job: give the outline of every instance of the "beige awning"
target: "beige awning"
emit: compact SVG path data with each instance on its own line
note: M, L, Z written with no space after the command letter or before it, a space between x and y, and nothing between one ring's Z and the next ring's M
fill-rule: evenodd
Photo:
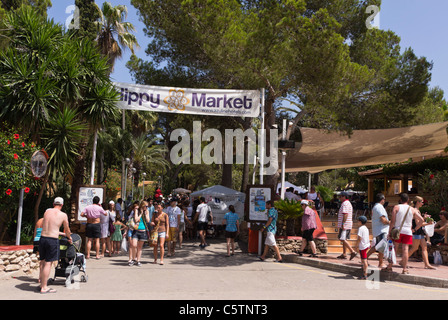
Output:
M447 130L448 122L440 123L402 128L370 130L355 130L350 137L334 132L329 133L323 130L308 128L301 128L302 139L301 148L289 151L285 162L286 172L306 172L315 173L331 169L404 162L412 158L447 154L443 151L448 145L448 139Z

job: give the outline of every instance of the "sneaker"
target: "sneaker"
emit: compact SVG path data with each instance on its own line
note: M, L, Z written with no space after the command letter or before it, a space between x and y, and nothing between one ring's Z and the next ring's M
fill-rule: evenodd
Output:
M136 265L139 267L141 267L141 262L139 260Z
M134 265L134 261L132 260L128 262L128 266L133 266Z

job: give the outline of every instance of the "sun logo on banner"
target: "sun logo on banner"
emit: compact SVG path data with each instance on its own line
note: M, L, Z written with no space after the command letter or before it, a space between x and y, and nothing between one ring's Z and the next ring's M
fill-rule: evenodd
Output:
M171 111L175 110L184 111L186 107L186 105L190 103L189 99L185 97L185 93L184 90L176 90L173 89L169 90L169 96L164 99L164 102L168 105L168 109Z

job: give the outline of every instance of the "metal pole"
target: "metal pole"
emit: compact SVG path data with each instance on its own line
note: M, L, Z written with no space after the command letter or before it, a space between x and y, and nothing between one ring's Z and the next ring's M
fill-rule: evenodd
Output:
M24 189L23 187L20 191L19 201L18 216L17 222L16 239L16 244L17 246L20 245L21 232L21 228L23 211L23 205L24 193ZM26 162L24 162L23 169L23 174L25 177L26 170L25 172L26 169L25 164L26 166Z
M142 174L142 200L146 199L145 198L145 180L146 174L144 171Z
M125 202L126 200L126 182L127 175L125 174L126 162L125 158L122 158L122 162L121 181L121 189L122 187L121 198L123 198ZM125 111L123 108L122 113L122 129L124 133L125 127ZM123 149L123 153L124 155L124 151ZM124 195L123 193L124 191Z
M265 108L264 104L265 98L264 100L265 92L265 88L261 89L261 119L262 117L261 124L261 147L259 159L260 163L260 167L259 171L260 177L260 184L263 185L264 181L264 165L265 145Z
M254 168L253 175L252 184L255 185L256 173L257 157L258 156L254 155Z
M282 200L284 199L285 193L284 186L285 188L285 166L286 152L284 151L282 151L282 160L281 179L281 193L280 195ZM282 140L286 140L286 121L288 120L284 119L283 119L282 138Z
M91 165L91 170L90 185L94 185L95 167L96 159L97 145L98 135L98 131L96 128L95 131L94 136L93 151Z
M20 191L19 207L18 212L17 228L16 239L16 244L17 246L20 245L21 227L22 220L23 206L24 190L23 187Z
M263 185L264 181L264 165L265 143L265 109L264 102L265 88L261 89L261 119L262 117L261 124L261 147L259 159L260 163L260 185ZM258 254L261 255L262 253L262 232L260 229L258 236Z

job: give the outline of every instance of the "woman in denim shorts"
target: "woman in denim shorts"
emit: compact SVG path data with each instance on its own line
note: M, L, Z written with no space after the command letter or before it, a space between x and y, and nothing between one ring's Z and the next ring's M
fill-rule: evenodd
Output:
M137 266L141 266L141 257L143 245L145 241L148 241L148 235L149 229L146 227L149 226L150 220L149 215L149 211L147 210L148 204L146 201L142 201L139 206L138 210L134 210L134 220L137 225L138 223L138 228L132 232L132 240L133 260L130 261L129 264L131 267L135 262Z

